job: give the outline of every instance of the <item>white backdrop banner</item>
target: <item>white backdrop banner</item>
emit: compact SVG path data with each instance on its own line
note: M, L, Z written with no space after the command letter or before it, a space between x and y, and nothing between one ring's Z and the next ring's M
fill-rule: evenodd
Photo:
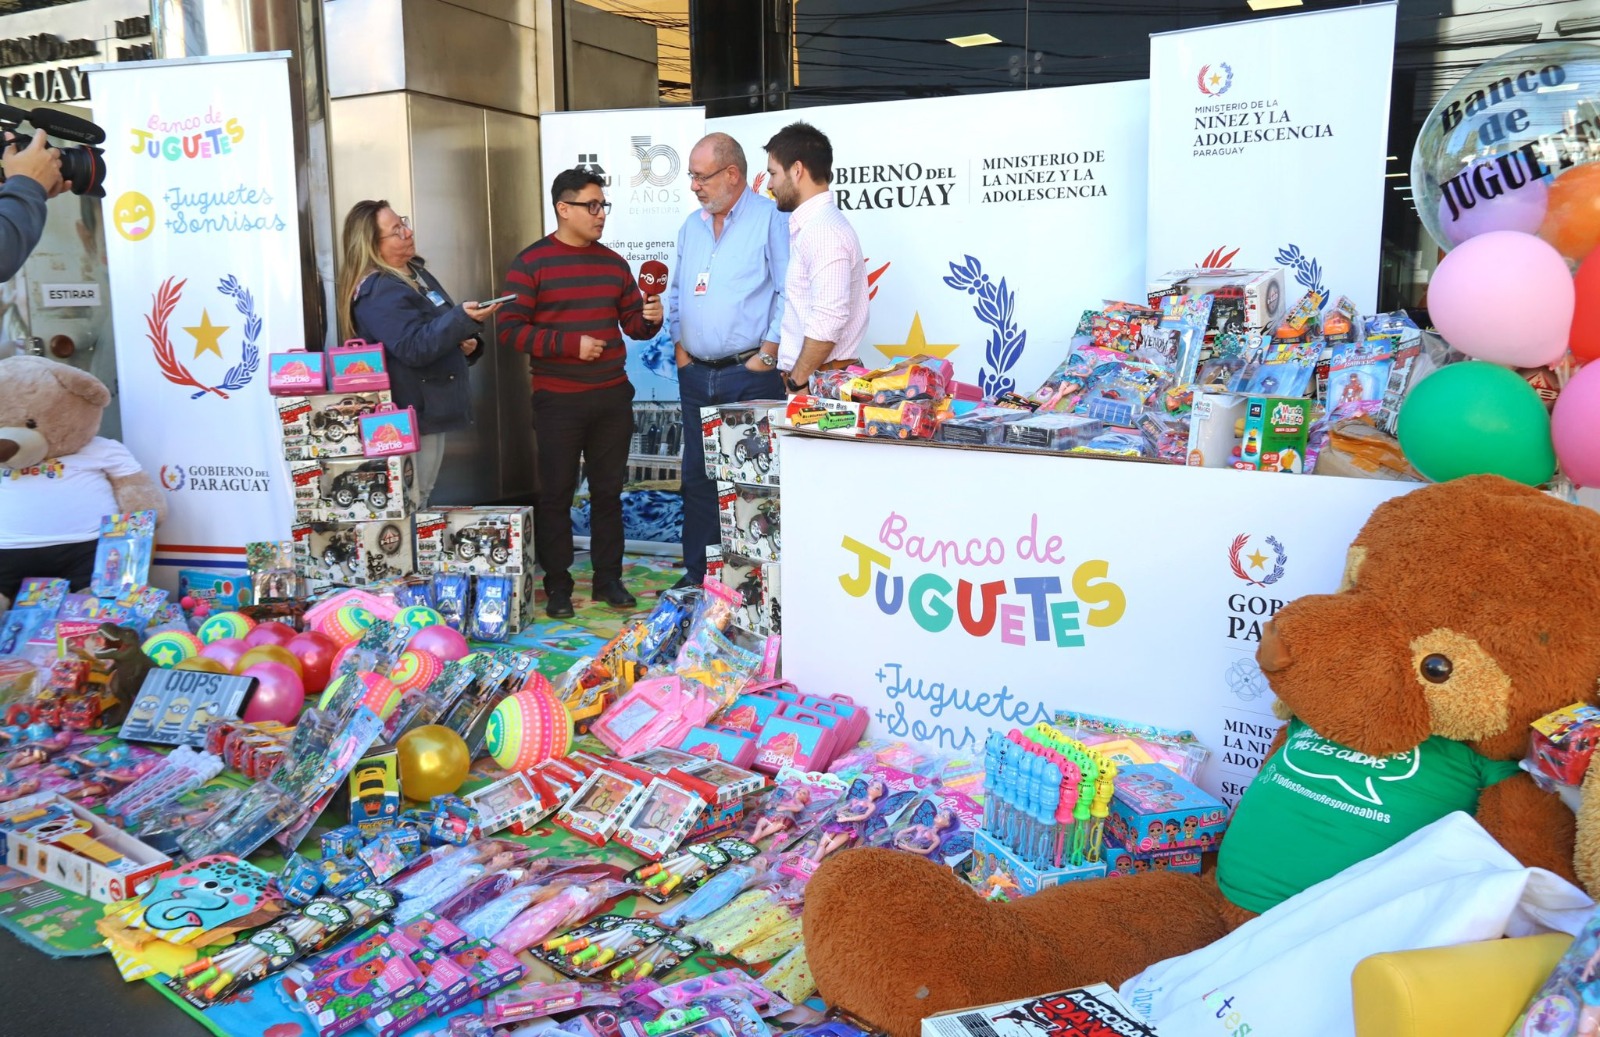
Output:
M624 256L637 278L641 264L652 259L667 264L670 279L681 274L672 268L678 231L686 216L699 207L688 183L689 152L705 132L704 109L696 107L548 113L541 115L542 204L546 207L546 226L553 231L556 222L548 200L551 183L560 172L576 167L592 171L606 180L606 195L612 206L601 242ZM664 326L655 339L645 342L628 339L628 375L635 387L637 400L677 401L678 393L674 347Z
M166 490L171 514L158 532L158 566L198 565L242 568L245 542L288 538L292 509L275 408L267 390L266 355L304 347L295 171L286 56L263 55L236 59L118 64L91 71L97 119L107 130L106 234L124 442Z
M778 129L799 118L826 132L834 148L834 193L861 240L873 293L862 360L871 366L894 356L921 353L949 357L959 378L995 394L1009 389L1031 393L1065 356L1080 312L1110 298L1144 300L1142 242L1144 238L1148 94L1143 81L1052 89L814 108L710 120L707 128L730 133L744 146L756 190L765 189L766 142Z
M1286 267L1290 300L1313 288L1350 297L1364 313L1376 309L1396 7L1391 2L1247 21L1152 36L1150 68L1148 272L1153 277L1175 269L1201 266Z
M805 566L784 566L785 675L812 694L846 693L872 710L871 736L909 740L937 751L980 753L987 733L1051 719L1060 708L1194 731L1212 753L1199 782L1232 805L1256 771L1280 723L1271 714L1272 695L1254 659L1262 624L1283 604L1305 594L1332 592L1338 585L1347 546L1377 503L1416 487L1382 480L1254 476L1222 470L931 448L785 435L782 444L785 557L807 559ZM849 507L841 507L840 472L872 473L849 482Z

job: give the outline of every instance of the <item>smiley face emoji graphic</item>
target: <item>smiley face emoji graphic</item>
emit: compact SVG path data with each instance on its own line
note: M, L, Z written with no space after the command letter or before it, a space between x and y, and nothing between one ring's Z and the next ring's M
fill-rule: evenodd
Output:
M136 191L127 191L116 199L112 212L112 223L119 234L127 240L136 242L146 239L154 230L154 212L152 204L146 196Z

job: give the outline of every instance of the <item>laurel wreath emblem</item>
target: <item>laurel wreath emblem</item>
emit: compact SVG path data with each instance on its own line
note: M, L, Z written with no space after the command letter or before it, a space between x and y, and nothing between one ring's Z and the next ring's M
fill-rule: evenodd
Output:
M1206 81L1212 66L1208 64L1201 67L1197 76L1197 84L1201 93L1210 96L1219 96L1227 91L1231 86L1233 75L1233 71L1228 63L1218 63L1216 67L1224 74L1224 80L1221 85L1214 89L1209 86Z
M1315 291L1321 296L1325 304L1329 296L1323 282L1323 272L1317 260L1303 253L1297 245L1290 244L1279 250L1275 257L1275 262L1290 269L1293 273L1298 284L1307 291Z
M1024 353L1027 332L1019 329L1014 319L1016 295L1014 291L1009 291L1004 277L997 283L984 273L978 259L966 254L964 265L949 263L950 275L943 278L945 285L978 298L972 312L992 330L985 354L986 363L994 370L979 369L979 386L985 398L993 398L1015 389L1015 380L1009 374Z
M152 345L158 368L170 383L196 389L190 399L198 399L209 393L223 399L248 385L258 369L260 356L257 343L264 323L255 311L252 293L243 287L235 277L228 275L218 285L218 291L235 301L236 308L245 318L245 336L241 360L227 371L222 382L213 386L200 382L174 352L168 330L171 317L181 299L187 280L166 279L153 296L152 309L146 316L147 338Z
M1234 540L1229 552L1230 567L1234 574L1249 585L1265 587L1277 582L1284 574L1287 555L1282 543L1274 536L1266 537L1266 544L1274 550L1276 563L1274 569L1260 580L1252 579L1243 567L1240 560L1240 554L1250 539L1248 534L1239 534Z

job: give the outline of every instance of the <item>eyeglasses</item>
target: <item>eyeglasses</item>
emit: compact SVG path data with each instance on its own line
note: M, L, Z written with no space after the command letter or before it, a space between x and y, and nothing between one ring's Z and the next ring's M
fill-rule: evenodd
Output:
M609 201L594 200L585 202L563 200L559 204L571 205L586 209L592 215L598 216L602 213L610 213L612 206Z
M691 171L688 175L691 184L695 183L704 184L724 171L731 168L735 168L731 163L719 169L707 174L700 174Z
M380 238L395 237L405 237L414 233L411 225L409 216L398 216L398 223L393 230L380 236Z

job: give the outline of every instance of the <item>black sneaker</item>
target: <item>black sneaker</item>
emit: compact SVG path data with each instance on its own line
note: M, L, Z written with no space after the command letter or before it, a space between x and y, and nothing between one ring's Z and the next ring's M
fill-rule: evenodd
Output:
M592 597L596 602L603 602L617 609L633 609L637 607L637 599L626 588L621 581L614 581L597 587L593 589Z
M672 590L679 590L701 586L703 581L686 573L669 589Z
M573 617L575 613L572 603L571 591L553 591L548 593L548 598L545 610L549 617L561 619Z

